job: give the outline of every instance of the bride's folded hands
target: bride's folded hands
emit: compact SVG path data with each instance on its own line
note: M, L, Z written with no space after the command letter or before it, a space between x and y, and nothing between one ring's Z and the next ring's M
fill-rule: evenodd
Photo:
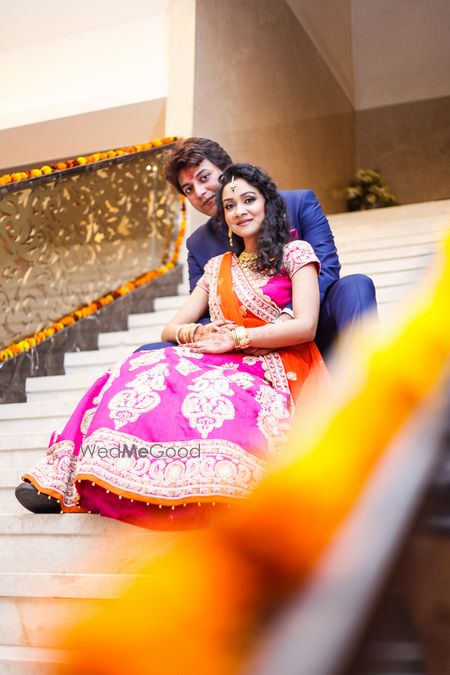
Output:
M236 324L232 321L226 320L219 320L204 325L200 325L196 328L194 336L195 338L195 342L198 342L198 340L202 340L208 335L219 333L226 333L236 328Z
M195 342L184 345L193 351L201 353L216 354L231 352L235 349L235 342L231 330L227 330L219 332L210 330L209 332L200 339L197 339L197 333Z

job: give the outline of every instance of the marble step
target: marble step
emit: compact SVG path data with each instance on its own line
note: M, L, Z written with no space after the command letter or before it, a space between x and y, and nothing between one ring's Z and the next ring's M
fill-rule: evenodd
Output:
M335 236L338 240L344 242L349 245L353 243L370 240L376 241L380 244L386 241L397 239L404 236L407 243L411 243L409 238L413 238L417 236L442 233L447 226L447 221L450 215L450 213L440 217L433 216L421 219L396 221L372 224L366 224L356 223L352 226L347 228L337 225L330 218L330 225Z
M358 262L351 263L342 261L342 276L359 272L363 273L376 278L380 273L393 272L408 270L421 270L428 267L432 264L433 257L432 254L414 256L410 256L405 252L401 258L393 259Z
M30 467L44 455L47 449L47 443L49 439L49 434L44 434L45 439L45 444L40 445L36 444L36 447L31 447L27 448L25 445L16 449L4 448L0 448L0 472L4 469L12 469L24 467Z
M329 219L335 227L344 227L353 228L359 226L380 224L387 223L411 223L420 222L426 219L430 218L435 222L450 215L450 199L436 201L415 203L415 204L402 205L386 208L352 212L344 212L329 216Z
M154 299L154 311L157 312L161 311L170 310L176 311L183 303L189 294L187 289L183 286L183 292L180 292L180 294L175 296L167 296Z
M341 259L345 256L353 252L360 252L383 249L391 251L401 256L402 252L410 246L436 244L445 238L446 228L436 231L431 231L417 234L403 233L396 234L394 230L390 235L382 236L361 237L360 239L350 240L341 233L334 231L336 245Z
M409 269L403 270L379 273L371 275L377 289L386 287L395 286L406 284L413 284L418 280L421 270L413 269Z
M56 399L60 401L65 400L78 401L89 387L96 379L93 375L91 378L78 373L73 375L62 375L42 377L28 378L26 384L27 402L42 402Z
M177 309L174 308L152 313L146 313L131 315L130 314L128 324L130 329L134 328L158 326L162 326L162 327L172 319Z
M19 463L17 466L5 468L0 468L0 514L24 514L24 509L16 499L14 493L15 487L21 482L21 478L23 474L28 467Z
M110 574L123 573L132 574L138 572L141 566L141 556L145 553L149 555L160 555L173 545L176 536L172 533L152 531L92 514L33 514L23 510L22 514L0 514L0 580L5 573L30 574L36 572L50 574Z
M7 433L36 432L40 431L48 433L62 428L67 420L71 411L71 407L67 405L67 401L53 401L51 406L40 401L36 401L31 403L16 403L0 406L0 429L2 435Z
M438 232L429 232L424 234L412 236L408 234L401 236L400 235L387 242L386 238L363 239L359 241L350 242L345 239L341 239L338 234L335 238L338 246L339 256L341 260L346 257L350 257L358 255L370 257L378 253L393 257L400 257L411 250L415 250L424 247L430 247L434 251L444 239L446 230L442 230Z
M0 623L0 644L17 646L58 647L61 643L61 633L64 629L64 625L81 619L101 604L113 602L115 598L138 577L134 574L78 574L70 573L62 574L33 572L34 573L8 573L0 575L0 615L3 619Z
M140 576L135 574L82 573L78 574L68 573L15 572L7 572L0 575L0 597L21 597L44 598L48 597L57 598L110 598L116 596Z
M102 334L99 338L99 349L103 350L106 348L113 346L127 345L130 352L134 351L145 344L161 341L161 333L162 327L158 326L142 326L144 327L133 328L126 331L120 331Z
M388 262L401 260L405 255L409 258L418 257L429 256L433 254L437 248L436 243L430 242L422 244L414 244L406 248L402 247L398 249L388 247L384 248L382 242L379 242L379 248L366 250L349 251L340 255L341 264L367 264L373 262L379 262L384 261Z
M66 659L66 654L63 650L37 647L5 645L0 645L0 675L57 675L57 669L59 665L65 663Z

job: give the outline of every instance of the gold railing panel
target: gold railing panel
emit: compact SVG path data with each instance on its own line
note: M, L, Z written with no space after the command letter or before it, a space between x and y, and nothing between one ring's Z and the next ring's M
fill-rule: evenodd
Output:
M146 272L166 262L180 223L179 195L163 178L161 167L166 147L154 149L71 169L0 189L0 311L3 318L0 330L0 347L40 330L65 314Z

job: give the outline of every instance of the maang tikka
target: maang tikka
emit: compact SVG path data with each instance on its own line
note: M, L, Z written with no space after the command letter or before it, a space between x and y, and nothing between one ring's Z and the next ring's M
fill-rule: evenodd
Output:
M231 181L229 185L232 192L234 192L237 186L234 175L233 174Z

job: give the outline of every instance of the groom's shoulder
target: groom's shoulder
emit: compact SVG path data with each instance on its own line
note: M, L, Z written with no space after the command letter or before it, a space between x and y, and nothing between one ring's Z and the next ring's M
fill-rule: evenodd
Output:
M200 246L204 249L210 245L216 246L220 238L219 229L220 231L220 225L215 218L210 218L207 222L199 226L187 239L186 243L189 248L196 248Z
M279 190L279 194L283 197L287 204L295 203L296 204L300 203L315 196L314 192L309 189L299 189L297 190Z

